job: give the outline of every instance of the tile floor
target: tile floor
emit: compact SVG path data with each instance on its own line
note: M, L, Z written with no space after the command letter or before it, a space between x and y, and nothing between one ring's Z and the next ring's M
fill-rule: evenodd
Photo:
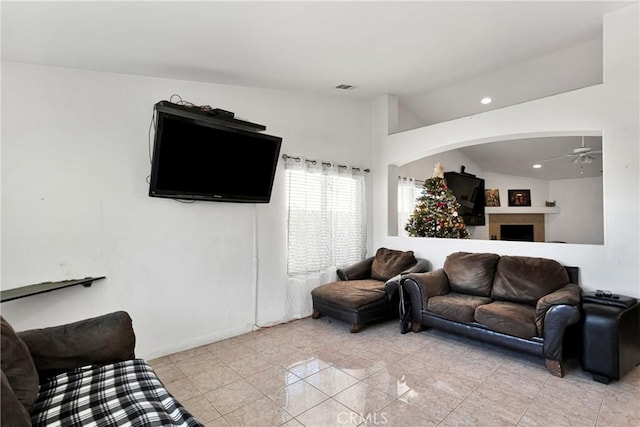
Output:
M432 330L401 335L397 320L369 326L356 334L349 333L349 325L326 317L315 319L307 318L264 329L149 361L170 392L206 426L354 426L358 425L409 426L640 426L640 366L620 380L606 385L594 381L581 370L577 361L570 361L565 378L552 377L547 371L542 359Z

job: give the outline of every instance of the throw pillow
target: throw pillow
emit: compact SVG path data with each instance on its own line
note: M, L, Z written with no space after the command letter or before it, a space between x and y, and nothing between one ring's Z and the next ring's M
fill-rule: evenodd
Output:
M375 280L386 281L392 277L400 273L416 262L416 259L413 251L402 251L383 248L379 248L376 253L372 266L371 273L371 278Z
M7 380L17 399L29 413L37 397L39 382L38 373L28 348L26 344L18 337L13 328L6 320L3 316L0 316L1 328L1 368L6 376Z

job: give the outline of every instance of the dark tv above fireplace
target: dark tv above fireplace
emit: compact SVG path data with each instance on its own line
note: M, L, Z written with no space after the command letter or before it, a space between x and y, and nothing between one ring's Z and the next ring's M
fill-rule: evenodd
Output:
M444 178L448 187L456 198L460 206L458 213L463 219L466 226L485 225L485 201L484 196L485 184L484 179L482 179L470 174L454 172L444 172Z

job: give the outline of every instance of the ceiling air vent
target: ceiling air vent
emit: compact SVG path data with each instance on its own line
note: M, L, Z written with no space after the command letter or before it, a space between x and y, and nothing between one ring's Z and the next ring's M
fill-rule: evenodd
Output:
M334 87L337 89L346 90L350 90L355 89L355 86L346 84L341 84Z

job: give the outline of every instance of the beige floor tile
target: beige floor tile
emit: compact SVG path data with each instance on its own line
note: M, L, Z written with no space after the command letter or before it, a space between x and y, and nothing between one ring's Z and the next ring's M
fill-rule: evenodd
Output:
M246 378L245 379L255 387L265 394L278 388L283 388L295 382L300 381L300 378L289 371L278 366L275 366L259 372Z
M172 364L169 364L158 367L154 367L154 370L162 382L166 384L182 379L186 378L183 372L176 367Z
M296 419L306 427L323 427L346 426L357 426L362 423L361 415L351 410L333 399L329 399L297 416Z
M329 396L332 396L344 390L358 382L357 379L334 367L330 367L305 378L304 380Z
M637 388L635 391L623 392L606 393L597 419L597 426L610 426L614 427L623 426L631 426L635 427L640 426L640 388Z
M318 359L314 352L304 352L294 346L281 346L272 353L266 356L273 365L279 366L288 369L295 366L304 361L314 359Z
M224 365L224 363L211 353L207 352L201 355L189 358L182 359L175 362L174 366L182 372L183 372L185 376L189 376L194 375L211 370Z
M598 414L604 395L604 388L596 387L597 391L591 391L586 385L574 384L567 382L563 384L549 380L544 386L534 401L545 407L554 409L560 412L569 414L575 417L588 420L592 423L596 422Z
M456 374L446 371L435 372L431 371L424 378L423 384L434 387L460 398L466 398L480 383L480 379L470 378L462 374Z
M565 411L547 407L538 402L534 402L529 407L519 422L517 427L547 427L551 426L556 427L590 427L595 426L595 419L585 418L575 414L575 411L570 409Z
M292 363L287 366L287 370L291 372L300 378L305 378L329 367L330 365L316 357L311 357L307 359L303 359L298 362Z
M330 397L302 380L274 391L267 394L268 397L278 405L292 415L296 416L315 406Z
M395 398L362 382L360 382L333 396L334 399L358 414L365 416L367 414L377 412L392 402Z
M202 423L206 423L212 421L221 417L221 415L211 403L201 395L195 397L181 402L188 411L197 419Z
M230 427L230 424L222 417L220 417L213 420L206 422L202 423L207 427Z
M239 380L241 377L232 369L226 366L219 366L188 377L190 381L194 384L201 393L205 393Z
M398 400L394 400L391 404L376 413L378 424L387 427L411 427L415 426L424 427L429 427L438 425L437 420L431 419L428 415L418 408L405 402ZM373 422L369 422L367 425L373 425Z
M526 378L510 372L502 371L499 369L483 381L479 387L486 386L494 388L506 393L515 394L520 395L529 401L537 397L544 386L544 383L530 381Z
M502 427L515 426L518 421L513 421L503 417L489 409L477 405L470 401L465 401L454 409L439 425L443 427L474 426L472 427ZM553 424L548 424L547 427L553 426Z
M394 398L396 398L402 395L411 389L423 383L425 379L420 376L404 372L401 367L392 367L390 368L384 369L369 377L365 378L362 382L389 395Z
M231 412L222 417L232 426L246 427L251 426L262 427L279 426L285 423L291 419L291 415L274 402L267 398L263 397Z
M322 348L315 353L316 357L326 363L332 365L339 364L352 357L354 355L351 353L340 349L340 347L328 346Z
M528 408L531 402L531 398L513 388L506 389L487 382L481 384L469 394L465 401L473 404L511 421L515 424L521 417Z
M230 363L239 358L244 357L250 354L255 354L256 352L252 347L245 343L241 343L232 346L222 347L209 347L209 351L222 361L226 363Z
M373 361L361 356L352 356L344 361L333 366L337 368L353 377L361 380L375 373L385 369L386 365L384 362L378 361Z
M200 357L209 353L205 345L191 349L172 354L168 357L172 360L171 361L175 363L179 361L184 360L195 357Z
M169 383L165 383L165 386L170 393L180 402L199 396L201 394L197 387L187 378L185 378Z
M157 358L146 361L155 369L163 366L170 365L174 362L170 359L170 355L166 355L168 356L164 356Z
M243 377L247 377L259 372L265 370L274 366L269 360L264 358L265 357L256 353L252 353L240 357L226 364Z
M422 385L418 385L399 397L399 400L412 405L420 409L427 414L432 419L436 421L443 421L462 401L462 399L434 387Z
M222 414L226 414L265 396L252 385L245 380L241 380L231 383L204 394L204 397L213 404L216 409Z
M503 389L516 391L526 396L533 400L539 393L550 376L546 368L537 369L531 366L512 360L506 361L483 382Z

